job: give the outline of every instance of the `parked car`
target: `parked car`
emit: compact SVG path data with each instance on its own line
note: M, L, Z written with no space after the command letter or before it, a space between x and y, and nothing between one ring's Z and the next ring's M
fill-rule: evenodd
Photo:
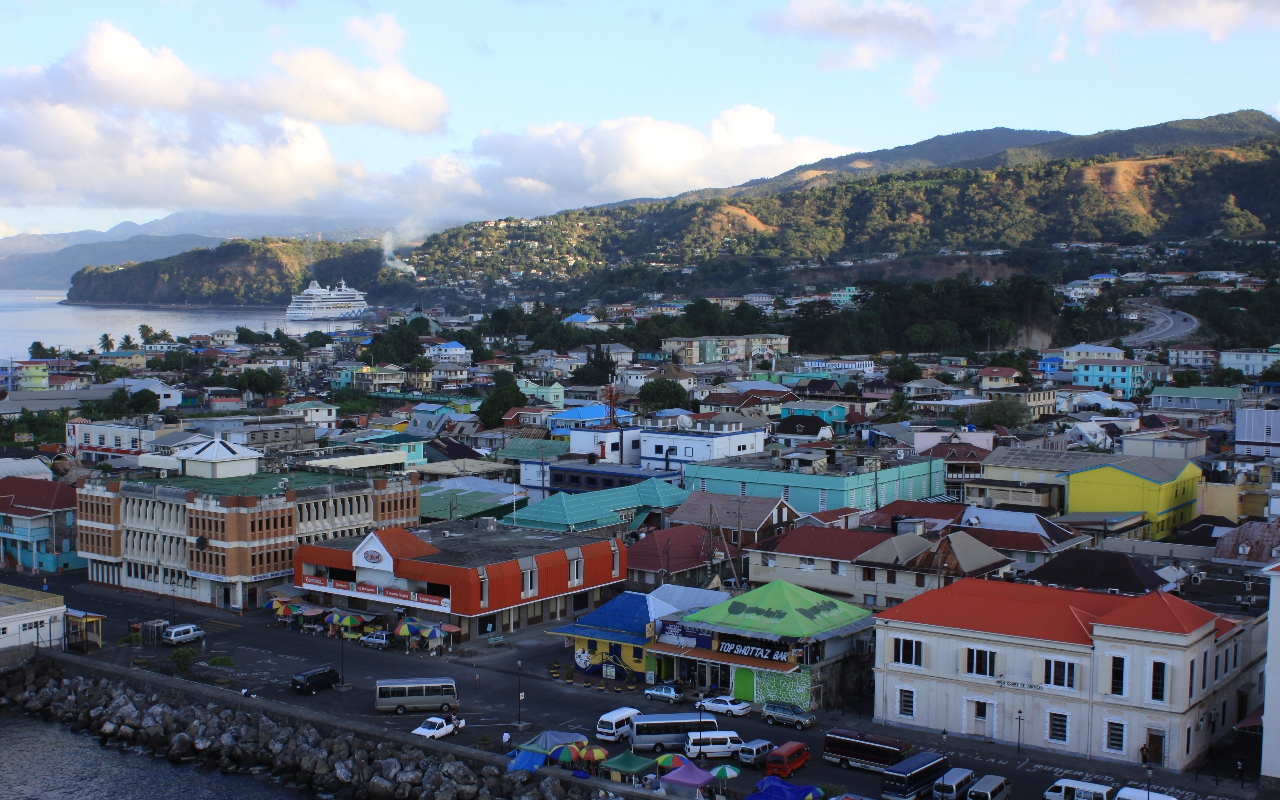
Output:
M815 723L816 717L814 713L806 711L797 705L792 704L768 702L762 708L761 715L765 722L770 725L777 724L791 725L800 730L810 727Z
M744 743L738 752L738 760L745 765L759 767L763 767L767 756L774 748L773 742L762 739L758 739Z
M162 641L167 644L174 645L200 640L204 638L206 634L197 624L180 624L167 627L162 634Z
M465 725L465 720L458 719L456 725L450 720L446 720L439 717L428 717L422 725L411 732L431 739L441 739L447 736L457 734Z
M750 710L750 704L729 696L720 696L712 698L703 699L695 704L695 708L715 713L723 713L732 716L746 716Z
M363 646L384 650L394 644L394 635L387 631L375 631L359 638L358 643Z
M965 800L968 787L976 780L976 776L971 770L960 768L952 768L934 783L932 791L933 797L937 800Z
M341 677L338 671L330 667L320 667L294 674L291 683L293 691L304 694L314 694L321 689L329 688L341 682Z
M644 695L646 699L657 700L664 700L670 704L674 704L680 702L684 702L685 697L682 691L670 683L651 687L645 690Z

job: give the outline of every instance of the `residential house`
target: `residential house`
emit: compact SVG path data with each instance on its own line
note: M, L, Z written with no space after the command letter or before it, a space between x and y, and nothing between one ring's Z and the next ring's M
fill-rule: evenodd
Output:
M1122 456L1116 461L1071 469L1064 472L1067 483L1067 509L1069 513L1088 511L1143 511L1152 526L1151 536L1158 539L1168 535L1177 527L1197 516L1202 470L1195 462L1179 459Z
M367 392L382 392L399 391L405 380L405 371L397 365L389 364L374 366L365 366L353 372L353 384L356 389Z
M792 416L810 416L818 418L825 424L830 426L836 435L844 435L847 431L845 418L848 410L846 405L839 403L815 401L802 401L782 404L781 413L783 421Z
M759 421L739 414L723 413L691 417L654 415L641 420L642 428L640 435L640 464L647 469L680 469L685 473L702 462L731 457L758 454L764 451L766 433L764 425ZM689 421L681 424L682 417Z
M628 583L641 589L668 584L696 587L704 586L714 575L723 578L733 577L735 573L730 561L741 557L740 548L694 524L686 524L642 533L637 540L627 545ZM743 566L740 562L737 566L738 575L743 572Z
M1208 372L1213 370L1218 361L1218 354L1216 349L1204 344L1182 344L1169 346L1168 351L1169 364L1171 368L1182 370L1191 369Z
M632 485L649 480L661 480L676 486L680 483L680 474L677 469L664 472L644 469L638 466L616 463L570 459L549 461L547 465L548 479L546 485L549 491L575 493L594 491Z
M1280 343L1264 349L1250 348L1221 351L1218 356L1218 363L1224 369L1237 369L1248 377L1256 377L1273 364L1280 361Z
M954 521L947 526L948 531L963 530L975 539L1014 560L1008 570L1019 574L1045 563L1067 551L1092 545L1092 538L1055 522L1037 513L970 506Z
M1150 396L1151 406L1158 412L1166 409L1173 410L1189 410L1219 412L1234 412L1239 406L1243 391L1238 387L1216 387L1200 386L1188 388L1165 387L1155 387Z
M559 382L553 382L549 385L543 385L524 378L518 378L516 382L517 386L523 394L536 399L558 410L564 409L565 389Z
M983 367L977 374L979 381L979 387L984 391L991 389L1003 389L1016 386L1021 373L1016 368L1006 367Z
M570 408L552 414L547 420L553 431L561 429L566 431L572 429L602 427L628 423L635 416L632 412L619 408L615 408L611 419L610 408L602 403Z
M678 337L663 339L661 345L663 351L670 353L685 365L723 362L744 361L760 357L772 358L789 352L789 336L775 334L756 334L744 336L724 336Z
M1125 360L1125 350L1108 346L1081 343L1076 345L1063 348L1061 353L1065 367L1072 368L1079 360Z
M1008 398L1027 408L1030 420L1034 421L1044 415L1054 414L1057 410L1057 398L1058 392L1055 388L1040 386L1009 385L1001 387L983 389L982 394L988 400L994 400L998 397Z
M1260 704L1266 628L1253 618L1221 616L1161 591L1135 596L966 579L922 595L877 615L875 719L879 723L986 740L1059 754L1140 765L1146 761L1177 772L1202 763L1211 747Z
M146 353L139 350L119 350L100 353L99 360L106 364L130 370L140 370L146 367Z
M708 530L720 531L731 544L745 547L763 539L777 535L793 526L798 515L794 508L781 499L722 495L697 491L689 494L682 504L668 516L672 525L699 525Z
M431 371L431 381L433 386L442 389L456 388L468 384L470 380L470 373L468 367L452 362L442 362L434 365Z
M1267 457L1280 456L1280 410L1257 408L1255 409L1238 409L1235 415L1236 427L1235 432L1235 451L1248 455L1258 455Z
M436 366L448 364L460 366L465 368L470 367L472 363L473 351L457 341L449 341L427 345L426 354Z
M831 441L835 435L831 426L819 417L802 414L785 417L777 425L774 432L776 440L787 447L794 447L805 443L819 441Z
M935 539L916 533L901 533L869 549L855 559L852 574L852 594L864 607L875 609L891 608L931 590L940 588L967 577L996 577L1013 563L1011 559L979 541L966 531L957 530Z
M0 478L0 561L4 565L37 573L43 571L61 571L86 567L87 562L77 554L76 533L77 498L75 487L48 479L12 475Z
M982 478L982 461L991 454L991 450L963 443L940 443L917 453L924 458L941 459L945 466L944 485L945 493L958 499L966 499L965 487L968 482Z
M1148 369L1150 362L1122 359L1081 359L1074 362L1073 382L1075 386L1090 387L1098 387L1126 400L1150 385L1151 380Z
M306 424L322 429L332 429L337 427L337 406L317 401L305 401L286 405L282 409L285 413L301 415Z
M616 538L642 527L665 527L669 515L689 496L686 490L657 479L652 479L637 484L577 494L562 492L550 496L504 518L507 524L555 532L589 533L594 536Z
M1025 578L1027 582L1044 586L1127 595L1139 595L1162 589L1170 584L1137 557L1125 553L1096 549L1075 548L1064 552L1026 574Z
M798 527L747 546L752 585L760 585L779 579L828 595L834 594L852 598L857 596L854 576L856 560L866 552L893 538L893 534L861 530L846 530L815 526Z

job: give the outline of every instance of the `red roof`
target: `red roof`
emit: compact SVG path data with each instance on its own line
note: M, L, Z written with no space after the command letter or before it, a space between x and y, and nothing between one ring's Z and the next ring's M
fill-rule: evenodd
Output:
M1001 377L1014 378L1020 374L1016 368L1004 367L985 367L978 372L979 377Z
M805 515L828 523L837 521L843 518L861 512L858 508L846 507L845 508L831 509L809 513Z
M892 534L867 531L811 526L798 527L747 547L748 550L754 550L851 562L867 551L887 540L893 538Z
M953 584L924 593L877 615L883 619L1032 639L1087 645L1092 645L1093 626L1099 624L1172 633L1190 633L1215 620L1215 615L1176 597L1157 591L1136 597L976 579L964 579Z
M956 444L940 443L917 454L924 457L940 458L953 461L980 461L990 455L992 451L968 444Z
M16 476L0 478L0 512L8 515L28 517L42 515L51 511L70 511L76 509L76 491L74 487L56 481Z
M1054 543L1043 535L1025 531L998 530L976 527L966 527L962 529L975 539L991 548L999 550L1014 550L1024 552L1048 552Z
M896 500L870 513L862 515L861 523L864 527L881 528L889 528L893 516L944 521L950 522L958 519L967 506L959 503L928 503L920 501Z
M687 524L650 532L636 542L627 546L627 566L632 569L654 572L664 569L674 573L697 568L707 562L710 549L710 537L704 529L697 525ZM725 545L717 539L716 545L719 552L725 553ZM738 548L730 546L735 555L739 552Z
M439 550L403 528L388 528L381 530L375 531L374 534L393 559L407 559L421 556L438 554Z

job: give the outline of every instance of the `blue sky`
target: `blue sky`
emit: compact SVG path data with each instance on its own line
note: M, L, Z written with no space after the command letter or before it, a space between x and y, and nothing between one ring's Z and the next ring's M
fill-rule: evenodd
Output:
M437 3L189 1L129 4L0 2L0 235L106 227L126 219L140 222L182 209L359 216L393 221L411 229L474 218L545 213L562 208L741 182L831 155L909 143L943 133L997 126L1085 133L1253 108L1277 112L1280 58L1274 45L1280 14L1273 0L866 0L634 3L515 2Z

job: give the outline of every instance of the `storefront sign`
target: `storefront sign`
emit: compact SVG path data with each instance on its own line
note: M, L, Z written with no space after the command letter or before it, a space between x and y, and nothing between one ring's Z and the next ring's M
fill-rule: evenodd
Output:
M328 581L322 577L314 576L304 576L303 581L304 585L319 586L328 588Z
M777 648L755 644L741 643L722 640L719 645L719 653L728 654L781 662L787 662L791 653L789 648Z
M355 584L355 591L360 594L375 595L375 596L379 594L379 587L374 585L362 584Z
M382 588L382 594L387 597L403 600L411 600L412 595L409 591L393 588Z
M414 601L420 603L428 605L437 606L444 610L449 610L451 605L449 598L439 597L430 595L423 593L416 593L413 598Z
M347 581L331 580L330 584L333 589L345 591L351 591L351 582Z
M614 665L609 664L605 664L602 668L603 677L606 679L611 680L615 679L616 669Z
M188 576L196 578L201 578L217 582L230 582L226 576L209 573L198 572L188 570Z

